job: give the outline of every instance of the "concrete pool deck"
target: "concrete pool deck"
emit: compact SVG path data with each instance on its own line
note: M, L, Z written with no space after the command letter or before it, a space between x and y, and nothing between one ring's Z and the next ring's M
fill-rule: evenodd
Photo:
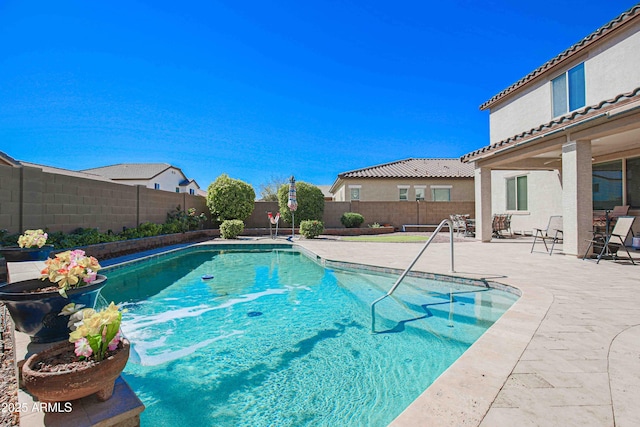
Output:
M469 238L455 245L455 273L449 272L449 244L433 243L417 263L414 270L487 280L513 286L521 290L523 297L427 390L390 425L395 427L404 426L640 426L640 406L635 402L640 394L640 314L636 286L640 286L640 266L626 262L594 261L563 255L561 248L550 257L540 245L530 254L531 238L518 237L482 243ZM423 243L389 243L351 242L328 237L314 240L296 239L295 243L325 259L402 269L411 262ZM247 239L238 243L273 243L273 239ZM640 261L640 252L631 252L636 259ZM212 243L230 243L216 238Z
M433 243L415 265L414 270L466 277L481 278L517 287L522 291L522 298L446 372L391 424L395 427L404 426L635 426L640 425L640 406L635 402L640 394L640 311L638 293L640 289L640 266L628 262L594 261L563 255L561 250L549 257L541 244L530 254L532 238L518 237L484 243L472 240L455 245L455 273L449 273L449 244ZM421 248L421 243L392 243L350 242L325 239L309 240L301 239L298 244L326 259L405 269ZM640 260L640 253L632 252L633 257Z

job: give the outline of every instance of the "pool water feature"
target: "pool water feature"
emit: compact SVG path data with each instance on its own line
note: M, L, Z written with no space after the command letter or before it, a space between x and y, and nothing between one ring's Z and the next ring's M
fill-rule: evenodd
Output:
M370 303L386 292L398 276L326 268L296 250L249 247L244 245L236 250L217 250L214 246L189 249L108 271L109 282L102 292L104 299L121 304L128 310L123 316L122 330L132 343L131 357L123 375L147 407L141 416L143 425L166 426L184 425L221 426L386 426L413 401L485 331L518 298L513 294L485 287L407 277L394 294L377 305L376 334L371 334ZM202 280L203 275L214 275L212 280Z

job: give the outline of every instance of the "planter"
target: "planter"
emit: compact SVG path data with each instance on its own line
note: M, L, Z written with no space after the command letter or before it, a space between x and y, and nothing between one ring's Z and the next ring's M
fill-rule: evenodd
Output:
M81 398L97 393L98 400L105 401L111 397L114 387L114 383L126 365L129 356L130 344L128 340L124 339L120 348L112 355L99 362L89 365L64 371L52 372L44 372L33 369L37 363L45 359L55 357L69 352L73 353L75 344L68 342L63 343L29 357L24 364L22 370L22 381L27 390L41 402L64 402Z
M58 316L64 306L72 302L83 305L88 308L94 308L98 296L101 289L107 282L106 276L98 275L96 280L90 284L78 288L66 290L68 298L62 297L57 291L37 293L28 292L47 285L52 282L35 279L10 283L0 286L0 301L4 302L8 309L14 322L16 330L23 332L30 336L33 343L47 343L66 340L70 331L67 326L68 316Z
M7 262L41 261L45 261L49 256L49 254L53 251L54 247L53 245L45 245L41 248L36 247L30 248L21 248L17 246L13 246L0 248L0 254L4 257Z

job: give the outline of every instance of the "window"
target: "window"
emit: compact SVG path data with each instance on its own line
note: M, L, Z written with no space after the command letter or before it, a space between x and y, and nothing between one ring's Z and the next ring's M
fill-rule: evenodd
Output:
M425 199L425 188L423 187L415 187L415 197L416 201L424 201Z
M527 181L527 176L516 176L518 177L507 178L506 180L507 210L511 210L524 211L528 210Z
M593 208L597 210L611 209L615 206L622 205L623 184L622 160L619 160L610 162L592 165L592 180L593 202ZM640 194L636 193L636 197Z
M431 185L431 196L433 201L451 201L451 191L452 185Z
M408 188L399 188L399 200L402 201L407 201L408 199Z
M640 158L635 158L631 159L628 159L626 163L626 189L627 199L625 204L629 205L634 208L640 208Z
M180 193L180 188L178 187L176 187L175 190L176 193Z
M158 183L154 183L154 189L159 190L160 188L160 184Z
M189 189L189 194L191 195L195 195L195 190L193 189Z
M557 117L585 106L586 95L585 94L585 80L584 63L582 63L552 80L552 91L553 117Z
M351 201L359 201L360 199L360 192L361 186L359 185L357 186L349 186L350 198Z
M432 187L431 189L432 193L432 200L435 201L450 201L450 188L436 188Z

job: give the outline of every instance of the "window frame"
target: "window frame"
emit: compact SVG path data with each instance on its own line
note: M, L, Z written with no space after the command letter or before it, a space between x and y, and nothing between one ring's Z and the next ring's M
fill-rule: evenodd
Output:
M523 174L519 175L516 175L505 177L505 205L506 211L521 212L525 212L529 211L528 206L528 174ZM521 180L524 180L525 189L524 200L524 206L521 206L522 203L520 185ZM513 182L513 196L510 195L510 182ZM510 201L515 203L511 205ZM512 196L513 200L511 200Z
M349 200L352 201L360 201L361 199L361 185L350 185L348 186L349 194ZM358 195L357 198L354 198L353 195L353 191L356 190L357 190Z
M551 109L553 118L559 117L584 107L586 104L586 80L584 62L582 62L562 73L550 81L551 89ZM559 109L561 101L564 104ZM562 98L558 97L562 94Z
M398 200L401 201L408 201L409 191L410 186L408 185L399 185L397 186L398 190ZM403 195L404 193L404 197L403 199Z
M451 201L451 191L453 186L451 185L432 185L430 186L431 194L431 200L434 201ZM437 200L436 194L436 190L447 190L448 193L447 200Z

